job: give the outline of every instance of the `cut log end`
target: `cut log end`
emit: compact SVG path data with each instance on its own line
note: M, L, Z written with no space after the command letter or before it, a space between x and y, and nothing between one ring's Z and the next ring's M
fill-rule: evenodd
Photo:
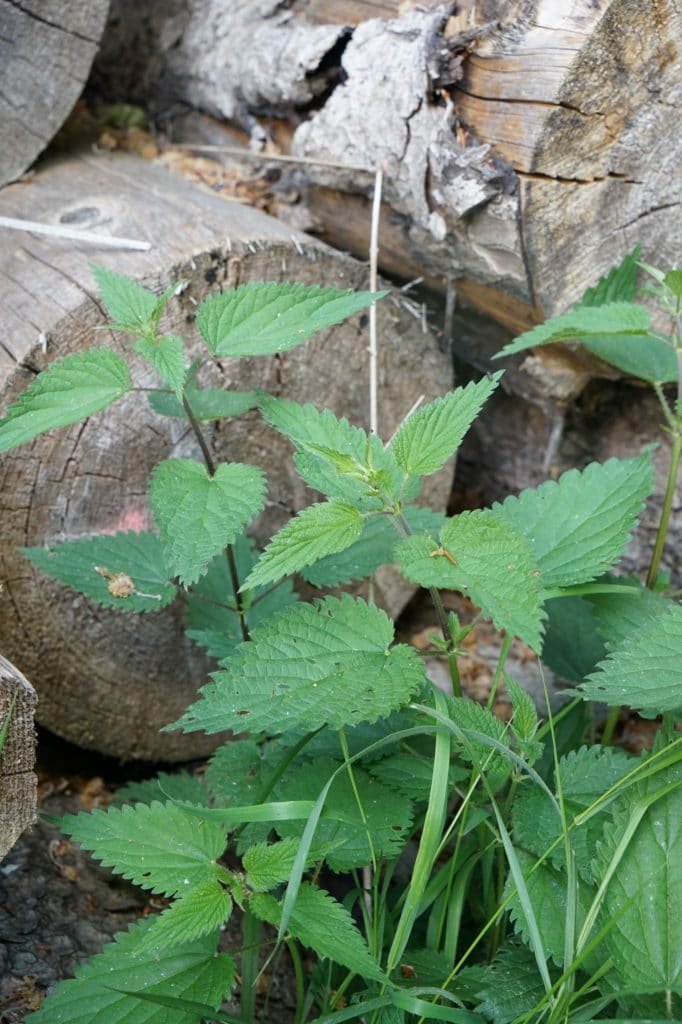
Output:
M6 855L23 831L36 820L35 734L33 721L37 698L36 692L25 677L8 661L0 655L0 728L4 734L4 742L0 754L0 861Z
M72 427L53 432L3 456L0 473L3 501L0 576L7 582L0 617L0 643L36 682L40 696L39 721L71 742L123 758L178 760L205 755L221 740L198 733L158 732L182 714L207 679L211 664L183 633L181 601L166 610L137 616L103 609L32 570L16 549L123 529L152 528L145 498L152 467L166 457L201 457L185 421L158 417L140 393L131 393L102 413ZM47 238L9 235L0 258L0 280L11 314L0 377L0 405L3 410L52 359L97 343L109 345L131 362L135 382L146 387L159 383L134 354L128 337L96 330L107 319L96 298L90 261L130 275L159 291L172 281L187 280L183 293L171 302L162 329L188 337L194 350L201 344L193 324L196 306L207 293L251 280L289 280L348 288L367 288L367 267L248 207L219 199L147 162L121 155L57 161L28 184L9 186L0 196L0 214L57 222L81 209L80 223L153 243L149 253L107 251ZM368 402L366 325L358 315L280 356L257 359L223 359L207 368L206 384L245 390L258 388L299 401L311 401L366 426ZM451 388L451 362L394 293L378 306L380 430L388 438L420 394L435 396ZM269 487L266 510L254 527L262 542L294 512L315 499L292 470L291 446L254 413L207 428L215 457L263 466ZM424 502L443 509L450 491L451 465L425 489ZM395 613L413 590L387 576L383 581L383 602Z

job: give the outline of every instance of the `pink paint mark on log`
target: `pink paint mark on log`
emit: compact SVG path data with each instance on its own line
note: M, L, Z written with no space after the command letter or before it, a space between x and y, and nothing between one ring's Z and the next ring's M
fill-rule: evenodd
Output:
M131 508L123 511L113 524L99 531L102 534L110 535L120 532L131 532L138 533L147 530L149 525L148 520L148 514L147 509Z

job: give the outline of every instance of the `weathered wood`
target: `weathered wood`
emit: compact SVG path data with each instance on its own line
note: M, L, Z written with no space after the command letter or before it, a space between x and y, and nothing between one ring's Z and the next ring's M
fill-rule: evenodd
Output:
M1 520L0 576L6 583L0 618L0 643L35 681L40 695L39 720L64 737L82 745L127 758L181 759L206 753L217 741L199 734L158 734L159 728L178 717L207 678L208 662L181 631L181 602L161 612L137 617L101 609L34 572L15 549L119 529L143 529L150 524L145 498L150 470L162 457L200 455L185 422L157 417L140 394L131 394L100 415L5 454L0 461ZM0 214L73 224L152 242L151 252L120 252L28 235L5 233L0 258L0 285L4 308L0 369L1 410L54 358L102 342L130 357L138 383L152 387L156 379L133 354L125 336L93 332L107 320L96 299L89 262L131 275L160 291L173 280L187 279L188 286L170 306L163 328L199 341L192 323L197 302L209 291L263 278L367 288L368 268L244 205L223 200L141 159L120 155L65 159L44 167L32 181L7 187L0 195ZM367 424L367 337L363 319L357 316L278 358L223 360L210 368L207 382L246 390L256 386L299 401L310 401ZM394 294L377 309L380 337L380 431L388 437L421 393L431 397L451 387L451 363ZM217 457L263 465L269 480L269 501L255 531L262 540L313 497L293 472L290 445L253 414L215 427L210 438ZM384 603L395 611L406 598L405 584L384 575L379 590ZM425 501L443 507L450 491L451 466L426 488Z
M22 174L49 143L63 123L81 92L89 73L107 17L109 0L5 0L0 1L0 186Z
M273 115L293 127L292 151L303 158L330 160L365 169L384 168L387 209L382 223L382 266L406 277L423 274L432 285L454 279L461 301L517 330L566 308L605 270L639 241L646 259L673 265L682 244L680 177L682 138L678 129L682 99L682 12L675 0L577 0L569 6L559 0L467 0L455 4L299 0L284 7L275 0L222 4L214 0L196 0L184 18L161 3L147 12L148 101L161 113L180 98L239 125L259 141L268 133ZM371 183L366 174L307 165L291 177L326 240L359 254ZM114 0L114 31L106 44L110 86L116 85L117 54L135 52L136 17L127 0ZM572 361L559 365L554 354L544 371L546 393L564 399ZM600 370L594 362L589 373L580 372L571 383L574 395Z
M23 831L36 820L36 777L34 773L35 757L35 734L33 720L37 699L36 692L24 676L4 657L0 656L0 729L9 720L4 745L0 751L0 861L6 855Z

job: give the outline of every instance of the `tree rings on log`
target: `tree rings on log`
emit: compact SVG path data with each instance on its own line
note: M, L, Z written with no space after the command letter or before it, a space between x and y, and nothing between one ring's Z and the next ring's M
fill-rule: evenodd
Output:
M124 758L179 760L203 755L217 744L218 738L158 731L181 714L207 679L210 664L182 631L182 601L156 613L136 616L103 609L40 575L15 550L21 546L44 545L99 533L152 528L145 498L151 469L163 458L201 455L185 421L157 416L140 393L132 393L99 415L4 454L0 462L1 518L0 576L5 583L0 620L0 644L34 681L40 696L39 721L71 742ZM206 294L252 280L287 280L349 288L367 288L368 268L245 205L225 201L145 161L124 154L59 160L41 169L32 181L10 186L0 194L0 215L61 223L151 242L150 252L119 251L27 234L6 233L0 255L0 282L6 303L5 331L0 352L0 406L2 411L54 358L101 343L127 356L138 384L151 387L159 383L133 353L128 337L99 330L108 320L97 298L90 262L124 273L161 292L171 281L188 281L181 294L171 301L162 329L199 341L193 323L196 305ZM368 406L366 317L357 316L283 355L259 359L223 360L211 366L207 384L245 390L258 387L284 397L328 407L353 422L366 425ZM378 304L380 431L387 438L422 393L428 399L451 388L451 362L395 292ZM214 426L210 439L217 459L251 462L264 468L270 485L266 510L254 530L263 541L298 509L315 499L294 474L290 445L252 413ZM423 502L443 509L451 490L452 464L426 486ZM395 612L408 595L404 584L384 576L382 601Z

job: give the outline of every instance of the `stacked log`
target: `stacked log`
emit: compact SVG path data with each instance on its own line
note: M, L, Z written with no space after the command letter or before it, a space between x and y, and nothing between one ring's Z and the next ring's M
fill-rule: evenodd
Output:
M1 535L0 645L34 682L40 696L38 720L72 742L120 757L171 761L202 756L220 740L200 734L159 733L160 728L179 717L208 678L211 664L182 632L182 603L142 617L106 610L44 578L18 553L18 547L47 545L99 533L152 528L145 498L151 469L166 457L202 457L186 421L158 417L140 393L132 393L99 415L5 453L0 461ZM108 344L131 361L138 384L151 387L159 383L136 357L128 337L101 329L108 319L96 295L90 262L130 275L160 293L172 282L188 282L169 307L162 329L199 341L193 323L196 307L206 293L253 280L286 280L348 288L368 287L368 268L248 206L223 200L142 159L117 154L62 159L42 168L32 181L10 186L0 192L0 216L38 220L152 243L149 252L112 250L95 245L22 233L6 234L0 257L0 280L7 310L0 353L0 413L53 359L99 344ZM246 391L257 387L284 397L328 407L356 423L368 425L367 320L357 316L283 355L258 359L220 359L203 383ZM431 398L452 386L451 360L401 303L399 291L379 304L380 358L380 429L388 438L421 393ZM269 479L269 501L254 530L262 542L314 497L294 473L290 445L252 413L214 426L210 440L217 458L260 464ZM412 588L385 574L377 597L394 612L404 603ZM452 483L452 464L425 490L424 501L444 509Z

